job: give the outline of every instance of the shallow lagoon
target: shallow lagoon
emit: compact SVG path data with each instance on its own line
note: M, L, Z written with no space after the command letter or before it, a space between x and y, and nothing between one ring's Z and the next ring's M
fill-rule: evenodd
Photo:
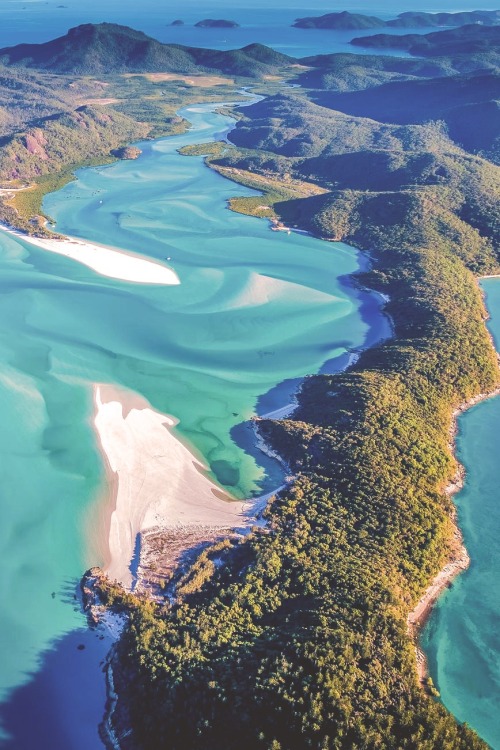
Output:
M186 135L141 144L140 160L80 171L78 181L46 199L45 210L57 220L58 231L164 260L180 276L180 287L146 286L105 279L72 260L40 250L13 236L1 234L0 285L2 375L0 383L5 428L1 435L2 466L1 593L4 609L0 637L2 671L3 725L12 737L6 748L99 748L96 726L102 714L104 687L100 667L106 649L97 635L85 632L74 589L84 568L100 562L99 495L104 477L91 424L91 386L95 381L119 384L143 394L156 409L179 418L178 435L208 462L214 479L238 497L258 495L282 484L282 467L256 450L248 419L286 404L304 374L345 366L352 348L369 344L390 332L376 297L354 290L347 277L360 267L359 253L345 245L326 243L300 233L270 232L268 222L235 214L225 209L228 197L255 193L232 183L205 167L201 158L179 156L180 145L214 139L225 132L230 121L204 105L185 111L194 128ZM23 721L28 707L43 722L43 741L38 724Z

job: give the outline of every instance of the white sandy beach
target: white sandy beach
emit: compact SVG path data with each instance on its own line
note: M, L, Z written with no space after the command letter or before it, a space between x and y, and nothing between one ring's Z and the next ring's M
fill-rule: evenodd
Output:
M249 513L255 503L234 501L206 476L205 467L173 433L171 429L176 423L173 418L153 410L147 401L132 393L107 385L95 385L94 395L96 411L94 423L108 468L108 489L111 507L109 527L109 558L105 569L111 579L119 581L129 588L132 583L130 565L136 546L137 536L151 530L207 528L212 529L247 529L255 522Z
M51 252L62 255L83 264L103 276L129 282L160 285L179 285L180 281L176 273L171 269L160 263L128 252L90 243L72 238L58 239L32 237L5 225L0 225L1 230L18 237L27 243Z
M291 403L282 407L264 414L259 418L263 419L267 419L278 420L285 419L289 417L296 411L298 407L298 403Z

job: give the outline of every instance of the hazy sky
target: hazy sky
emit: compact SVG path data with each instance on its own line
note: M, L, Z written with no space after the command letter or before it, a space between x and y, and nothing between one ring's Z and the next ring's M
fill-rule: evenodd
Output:
M37 6L46 6L53 8L63 5L72 10L77 10L82 14L108 10L125 12L140 9L145 13L162 13L166 15L182 13L182 9L193 8L198 9L211 16L212 11L223 8L230 10L249 9L257 7L283 9L300 9L309 11L330 12L344 10L374 14L378 12L402 12L406 10L452 10L497 9L500 3L496 0L402 0L398 3L393 0L375 0L371 3L367 0L347 0L343 3L329 0L267 0L218 0L214 2L203 0L129 0L50 0L0 0L0 11L15 10Z

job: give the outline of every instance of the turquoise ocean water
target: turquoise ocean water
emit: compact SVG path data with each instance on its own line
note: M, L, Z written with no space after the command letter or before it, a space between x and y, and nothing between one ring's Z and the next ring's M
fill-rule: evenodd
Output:
M136 161L80 171L78 180L46 199L45 210L56 219L59 231L168 261L180 278L180 286L158 287L129 284L104 278L69 259L39 250L12 236L0 234L0 349L2 362L0 392L4 425L0 440L3 467L0 582L3 617L0 626L3 712L6 748L98 748L97 727L105 700L99 664L105 653L105 643L86 631L74 596L77 579L88 565L98 563L89 540L98 533L98 504L104 476L91 425L91 383L100 382L120 384L144 395L156 409L179 418L178 434L206 459L215 480L240 498L263 493L282 483L282 469L256 449L247 419L286 404L304 374L345 366L349 350L390 334L377 298L354 290L346 277L360 267L359 253L343 244L322 242L303 234L271 232L266 221L234 214L225 208L228 197L254 193L211 172L198 157L181 157L176 150L182 145L220 137L231 122L202 104L181 112L194 124L189 134L140 144L144 154ZM25 723L26 710L38 717L38 724Z
M460 721L469 723L495 750L500 750L500 548L499 540L500 518L500 446L498 440L498 427L500 423L500 397L481 402L458 418L457 454L467 473L464 489L454 497L458 510L458 519L471 560L470 568L454 582L439 600L423 633L422 644L428 656L431 675L440 692L443 703ZM500 279L489 279L482 282L491 319L488 324L494 338L497 350L500 350Z

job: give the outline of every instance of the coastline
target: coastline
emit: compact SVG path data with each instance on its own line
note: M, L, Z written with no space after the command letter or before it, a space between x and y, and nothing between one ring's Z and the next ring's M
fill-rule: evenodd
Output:
M416 669L419 680L423 687L428 676L427 658L418 645L418 638L442 592L450 586L454 579L469 567L470 559L463 543L462 534L454 515L452 519L454 542L454 553L434 578L414 608L407 616L408 631L415 644L416 656ZM212 536L213 528L199 525L200 537L191 537L190 529L179 529L182 538L176 537L175 544L181 544L168 562L174 567L178 563L182 553L199 550L201 543L211 544L224 536L234 535L234 527L216 527L219 533ZM138 580L145 571L142 591L154 595L151 583L151 572L148 568L148 564L157 544L158 538L168 536L170 530L168 526L159 525L143 531L142 536L145 542L145 564L141 561L137 571ZM288 470L290 470L283 458L270 447L259 432L258 422L262 419L291 419L298 406L295 397L292 402L271 412L254 418L254 429L257 445L262 452L278 461ZM456 421L459 415L482 401L500 395L500 386L491 392L480 394L459 405L452 413L451 438L450 449L456 459L454 448L454 438L457 430ZM351 279L353 286L362 292L376 295L382 299L381 313L387 318L391 331L390 339L396 335L392 318L386 311L386 305L391 301L388 295L360 284L355 277ZM445 494L451 496L462 489L465 475L463 467L459 465L456 473L444 490ZM310 231L284 225L276 219L267 219L271 231L297 232L315 236ZM364 349L360 348L352 356L342 370L347 370L354 365ZM259 513L265 508L267 500L286 486L286 484L265 496L266 501L262 502L263 498L259 498ZM359 250L359 254L365 259L371 267L373 260L370 252ZM491 274L476 279L479 283L480 279L500 278L500 274ZM324 241L339 242L336 238L318 237ZM230 175L224 174L226 178L238 184ZM207 167L214 169L212 165L205 160ZM152 542L148 550L147 543ZM229 204L229 210L233 210Z
M461 535L457 526L456 533L460 542L459 554L447 563L435 578L415 608L408 616L409 627L411 622L416 638L419 633L441 593L460 572L468 567L469 559L465 548L461 542ZM458 415L480 401L500 393L500 388L489 394L482 394L461 405L453 414L454 425L453 434L456 428L456 419ZM295 405L291 404L265 415L260 418L279 419L287 418L294 411ZM425 655L417 649L417 668L419 676L422 681L427 674L427 666ZM450 483L445 491L451 495L462 487L459 480L463 480L463 470L459 469L458 474ZM157 527L140 529L144 537L156 534L165 534L170 528L161 524ZM256 424L259 447L266 453L279 460L284 461L265 442L258 432L258 428ZM359 289L373 294L375 290L358 285ZM220 532L230 532L230 527L218 527ZM389 301L387 296L375 291L385 302ZM394 330L391 317L385 313L390 322L393 336ZM302 231L282 226L282 230L293 231ZM356 362L349 361L344 369L347 369ZM22 235L28 243L33 240ZM368 253L362 253L366 256L371 260ZM423 662L418 658L422 654ZM275 232L277 227L271 227ZM181 529L185 533L187 529Z
M407 615L407 623L408 633L415 644L416 662L416 673L421 687L425 689L429 675L427 657L419 645L420 634L440 596L462 572L468 569L470 560L456 516L456 510L451 517L453 533L452 555L433 579L416 605ZM449 449L458 464L456 472L443 492L450 497L462 489L465 481L465 469L457 460L455 448L455 440L457 432L457 419L463 413L481 402L500 395L500 385L489 392L481 393L460 404L452 413L451 417ZM295 396L292 403L254 419L254 430L258 447L267 455L279 461L288 470L290 470L283 458L270 447L260 433L258 423L262 419L283 419L292 418L299 405ZM351 277L352 285L362 292L378 295L384 301L380 311L387 318L391 332L390 338L394 338L396 334L392 318L385 309L391 298L386 294L364 286ZM315 236L310 231L286 225L277 218L267 218L271 231L297 232ZM356 364L364 349L362 348L355 352L343 369L344 371ZM488 274L476 278L477 285L483 279L500 279L500 274ZM371 252L359 250L360 255L365 257L368 264L372 266ZM500 354L496 349L492 336L487 332L500 365ZM237 185L241 183L229 174L223 175ZM339 239L317 236L321 240L335 242ZM205 160L206 165L212 169L216 169L209 161ZM228 210L234 210L228 201Z
M16 237L29 244L47 251L67 257L91 269L102 276L128 282L155 285L179 285L180 281L176 273L170 268L157 261L125 251L69 237L40 238L29 235L5 224L0 223L0 230Z
M452 555L434 578L414 608L408 613L407 620L408 633L414 642L416 657L416 667L419 684L424 688L429 677L427 656L419 644L420 635L433 610L440 596L453 582L462 573L468 569L471 561L464 543L462 532L457 521L456 508L451 519L453 526L453 540ZM462 403L453 411L451 416L449 449L457 463L457 470L444 490L444 494L451 498L463 489L466 477L465 467L458 461L456 454L456 437L458 433L458 421L459 416L481 402L485 401L500 395L500 385L491 391L479 394ZM478 286L481 279L494 278L500 278L500 274L481 277L477 278ZM500 355L497 351L492 337L488 330L492 347L500 361Z
M109 547L105 571L111 580L113 576L126 586L131 586L131 576L126 571L126 558L118 553L118 538L123 539L129 552L133 547L132 536L140 537L140 546L135 574L137 590L152 591L158 588L163 572L167 574L180 560L183 555L197 549L203 544L213 543L223 536L246 533L265 507L269 499L286 486L288 482L263 496L240 502L231 499L232 512L222 522L217 521L218 514L194 520L190 515L187 522L169 519L168 514L160 513L155 518L156 523L150 523L146 518L133 522L127 521L117 509L117 500L120 485L115 464L110 459L109 453L103 445L103 434L95 424L101 452L106 468L111 496L110 504L108 529ZM291 471L282 457L269 446L259 432L258 422L263 419L288 419L298 407L295 393L290 403L263 415L252 418L257 447L266 455L277 460L290 475ZM353 277L351 286L361 293L374 295L381 300L380 313L389 321L390 339L394 334L392 319L385 309L389 300L388 296L362 286ZM127 394L122 390L106 386L111 399L127 408L128 400L133 394ZM359 268L355 274L372 265L372 259L368 253L357 249ZM342 370L347 370L356 363L364 347L348 353L348 360ZM165 565L153 573L152 557L161 549ZM142 397L136 396L142 405L137 408L159 416ZM198 464L197 477L206 470L195 456L189 454L193 465ZM170 540L174 549L172 553L165 554L162 538ZM314 236L309 231L294 227L283 227L288 231ZM99 407L97 390L103 386L96 385L94 392L94 401L97 415ZM213 483L209 490L218 497L223 491ZM253 96L251 101L235 102L240 106L248 106L259 100ZM200 157L208 168L215 169L204 157ZM175 419L167 426L167 430L176 424ZM276 230L272 220L269 226L271 231ZM162 415L167 422L173 419L167 415ZM223 176L239 185L228 175ZM126 522L131 526L125 531ZM227 133L235 126L230 125ZM300 391L300 384L296 393Z
M457 575L468 567L470 561L464 546L459 528L455 523L455 553L433 580L412 612L408 613L408 628L416 643L416 671L423 688L427 675L427 662L425 654L418 648L418 636L435 603L443 591ZM493 392L479 395L460 405L452 414L452 426L451 430L453 439L456 429L456 420L458 415L480 401L500 393L500 387ZM260 418L277 419L286 419L294 412L293 403L264 415ZM457 473L444 492L451 495L461 488L463 480L463 468L459 467ZM283 463L283 459L268 446L258 431L258 418L254 425L260 449ZM353 281L360 290L379 296L386 304L390 301L387 295L365 287ZM392 338L395 334L393 322L391 316L384 311L390 323ZM356 354L347 364L344 370L355 364ZM371 261L370 255L360 250L360 252ZM295 228L282 227L288 231L296 231ZM453 444L450 448L453 453Z
M162 739L146 741L145 745L174 744L186 726L195 740L177 741L179 747L225 744L217 737L218 726L229 743L255 745L271 742L278 745L372 742L383 747L391 738L419 746L420 740L438 748L442 739L456 750L484 747L476 744L468 727L475 727L474 714L462 724L459 712L447 707L442 660L452 663L455 652L433 649L446 641L432 635L432 646L425 645L435 625L441 625L444 613L452 629L475 610L483 626L480 596L463 603L458 595L472 584L479 554L465 577L459 579L438 605L420 641L428 656L431 675L438 674L443 703L431 700L416 682L412 646L404 622L413 615L416 640L445 588L471 564L463 538L476 558L470 531L477 533L477 523L466 525L463 510L476 504L466 501L474 469L486 453L464 451L464 433L476 441L483 430L483 414L497 411L498 399L482 407L480 401L498 396L498 368L489 349L478 310L481 306L470 269L500 267L493 264L489 231L494 229L494 216L490 214L493 176L489 182L490 152L472 147L483 133L472 127L470 139L454 140L439 120L424 121L426 101L421 108L412 101L412 87L432 93L449 73L452 84L474 84L478 54L468 60L464 54L456 64L451 56L431 59L429 65L415 63L412 76L399 75L403 109L408 98L411 112L407 119L417 121L400 128L360 116L376 85L398 77L374 49L381 62L368 62L368 51L354 71L352 54L317 55L312 49L310 66L289 65L302 69L298 80L304 85L283 83L278 75L260 76L259 90L278 99L288 88L298 87L289 106L281 102L283 117L270 117L269 138L258 138L253 154L243 153L241 163L265 167L276 165L276 172L286 183L291 175L308 174L322 184L324 179L328 195L309 204L290 201L290 207L276 209L292 223L297 218L315 231L330 227L380 251L375 254L373 273L366 274L367 294L377 297L371 285L384 289L386 284L393 300L385 308L375 300L367 302L363 319L368 325L359 354L348 349L322 378L311 378L315 382L308 392L307 378L291 399L287 381L259 396L256 404L271 404L269 412L251 422L262 452L295 468L294 487L271 500L261 522L248 539L219 544L183 576L187 559L169 548L177 576L162 590L162 602L152 600L151 591L140 590L140 581L151 580L156 562L155 543L178 543L198 557L199 547L189 541L190 527L176 526L172 531L160 524L131 533L134 568L131 573L138 596L129 596L127 632L102 662L108 673L107 703L111 746L123 750L135 744L131 727L138 727L137 740L140 743L141 721ZM38 325L32 337L39 350L33 349L32 362L26 356L21 377L31 365L48 363L45 374L36 381L49 413L80 422L81 434L67 432L66 445L75 448L73 485L82 484L78 471L93 491L97 480L103 485L105 468L110 488L98 511L103 515L110 512L104 537L109 546L113 518L118 517L121 479L113 458L90 430L90 381L123 382L150 398L160 411L173 412L183 419L180 424L189 451L189 439L206 448L213 474L225 482L238 481L232 478L232 467L239 467L244 483L247 464L238 460L234 447L225 466L216 462L229 438L239 447L248 447L247 455L253 457L256 439L241 420L250 410L227 408L227 419L220 422L220 452L211 449L207 436L217 432L208 421L213 411L206 405L212 392L216 398L223 395L231 376L243 376L243 356L232 361L228 357L226 371L230 376L222 383L214 379L212 388L197 388L190 375L204 367L209 358L222 370L223 355L217 342L210 348L199 332L195 320L206 322L209 334L215 327L195 296L191 320L195 324L184 328L166 304L158 322L145 305L132 307L132 296L146 296L159 306L173 300L183 302L192 277L181 263L177 264L184 287L170 293L167 289L123 285L121 275L104 279L67 260L48 256L35 247L5 235L6 275L36 299L18 339L31 321ZM118 110L132 121L146 115L157 135L171 118L176 102L185 96L182 84L171 88L133 86L123 98L81 101L85 105L120 102ZM118 222L126 231L138 231L136 240L120 242L141 254L149 251L141 231L144 226L155 239L156 220L168 243L178 227L189 226L189 222L160 221L161 206L143 209L148 196L138 189L141 210L138 219L116 201ZM64 328L88 344L73 367L63 347ZM308 278L314 279L312 251L296 263L299 295ZM358 116L329 111L327 105L350 97L362 104ZM386 348L379 342L377 313L387 314L394 340ZM46 295L58 331L42 332L42 305L46 287L54 299ZM121 420L126 423L131 412L153 411L151 404L130 406L120 394L110 394L114 402L122 402ZM322 351L339 351L331 346L336 318L325 305L325 342ZM62 452L47 452L65 434L46 431L45 455L69 466ZM213 273L225 237L216 237L205 255L210 265L205 274ZM10 207L26 215L35 203L42 204L44 187L38 189L38 199L13 200ZM425 653L421 662L417 640L417 669L425 691L432 694L432 681L424 679L428 672ZM104 82L87 80L89 91L96 85L121 90L120 76L104 75ZM271 366L275 360L254 360L258 375L269 363L275 382L288 370ZM242 255L233 235L227 232L228 255L241 265ZM206 212L205 235L219 228L211 226L218 219L218 205ZM251 146L261 118L250 116L245 143ZM340 316L341 351L355 338ZM316 341L311 335L300 372L317 372L307 354ZM265 70L266 49L254 43L257 71ZM494 525L486 514L487 527L479 536L480 548L487 551L486 532L491 530L494 546ZM131 718L122 737L113 733L112 720ZM266 54L282 76L280 45ZM286 365L292 363L294 351L286 338L280 340ZM184 585L200 570L208 575L198 589ZM130 315L120 324L120 298L130 301ZM71 679L85 700L92 693L83 680ZM42 239L71 240L43 230L40 216L40 233ZM217 300L220 313L227 314L230 306L222 293ZM92 232L97 241L112 242L114 233ZM62 397L49 399L52 374ZM189 353L193 369L174 369ZM288 402L303 388L299 412ZM176 436L175 416L161 426ZM80 213L84 223L97 215L92 207ZM170 252L151 247L161 264ZM63 308L67 297L74 317L66 321ZM272 230L309 234L306 230L273 226ZM95 414L104 406L96 385ZM226 280L226 255L220 259L221 279ZM291 277L292 261L284 247L283 257ZM70 492L58 492L55 480L53 497L71 498ZM228 397L213 410L217 416L232 399ZM262 114L280 114L280 108L262 107ZM255 392L263 392L264 378L253 383ZM347 285L355 285L351 270L344 272ZM335 265L339 261L339 246L331 247ZM401 56L409 56L401 51L392 68L404 65ZM168 396L174 380L184 386ZM196 188L200 196L216 197L208 190ZM274 262L272 246L261 254ZM191 411L185 416L179 404L185 400ZM112 217L110 205L102 207L102 216ZM58 76L44 75L44 80L55 85ZM236 605L228 608L228 585ZM361 311L363 295L351 300ZM475 672L472 668L461 682L466 685ZM75 386L79 389L79 399L70 402ZM212 527L194 526L208 536ZM220 161L238 164L238 155ZM230 277L227 286L233 292L238 288ZM325 272L324 283L331 290L331 278ZM194 461L206 463L193 448ZM71 85L79 96L79 77ZM27 220L23 228L29 233L35 230ZM49 595L39 613L51 606ZM21 494L21 474L17 478L17 494ZM183 201L194 212L196 201ZM37 485L50 490L50 479ZM161 586L163 570L154 571ZM44 555L37 555L41 575ZM265 472L268 478L275 476L273 467ZM290 246L298 239L282 237ZM142 284L159 282L122 279ZM205 432L194 430L195 419ZM67 728L70 716L60 716ZM413 612L407 612L423 593ZM202 273L198 288L204 293ZM458 609L453 611L453 600L458 598ZM268 496L259 499L265 509ZM68 233L81 233L68 225ZM485 276L488 279L500 278L500 274ZM227 424L237 421L230 433ZM40 287L31 290L41 276ZM43 621L33 620L39 630ZM55 333L61 343L56 350ZM448 445L448 430L451 429L451 444ZM171 339L163 331L175 332Z

